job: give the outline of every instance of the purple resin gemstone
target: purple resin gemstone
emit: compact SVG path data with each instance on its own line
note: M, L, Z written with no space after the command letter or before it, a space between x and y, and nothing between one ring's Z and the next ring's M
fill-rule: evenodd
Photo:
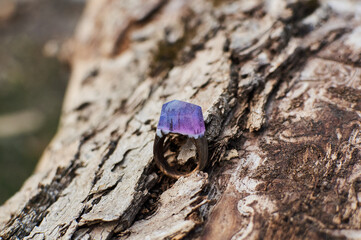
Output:
M177 100L174 100L167 103L163 104L159 122L157 128L157 136L161 137L165 134L172 133L176 133L188 136L196 139L200 137L204 136L205 131L204 118L203 120L202 110L200 106L193 104Z

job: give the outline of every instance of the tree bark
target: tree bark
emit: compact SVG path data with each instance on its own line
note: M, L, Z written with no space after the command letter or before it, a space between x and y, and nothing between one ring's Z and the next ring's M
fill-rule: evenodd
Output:
M59 130L40 160L35 172L25 183L20 191L0 207L0 235L2 239L295 239L361 239L361 54L360 4L356 1L276 0L225 1L187 0L93 0L88 3L74 38L64 46L62 57L70 62L72 73L64 104ZM154 165L152 148L156 127L162 104L173 99L184 100L201 106L205 117L209 147L209 163L204 171L176 180L164 176Z

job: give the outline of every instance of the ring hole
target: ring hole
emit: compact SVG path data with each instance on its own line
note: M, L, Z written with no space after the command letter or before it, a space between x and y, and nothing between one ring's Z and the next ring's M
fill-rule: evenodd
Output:
M178 134L169 134L166 138L164 144L165 153L164 155L170 167L171 167L177 171L181 172L182 174L186 174L190 172L198 166L196 161L197 157L197 152L196 147L192 139L186 136Z

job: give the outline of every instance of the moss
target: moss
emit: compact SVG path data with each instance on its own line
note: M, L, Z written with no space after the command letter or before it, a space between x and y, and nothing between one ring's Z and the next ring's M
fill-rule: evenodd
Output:
M234 2L234 0L211 0L212 3L214 7L217 7L223 4L231 2Z
M164 71L173 67L178 56L178 53L184 48L185 44L184 38L182 38L173 43L169 43L165 41L161 41L158 46L158 49L152 61L152 63L150 67L150 77L154 77L158 75Z
M184 19L183 29L184 35L175 42L170 42L163 40L159 42L157 51L153 56L152 63L150 66L150 71L149 76L154 77L168 71L175 66L189 61L194 57L194 49L191 45L191 51L187 52L183 50L190 44L190 42L196 34L197 30L197 25L194 21L194 15L192 12L188 17Z

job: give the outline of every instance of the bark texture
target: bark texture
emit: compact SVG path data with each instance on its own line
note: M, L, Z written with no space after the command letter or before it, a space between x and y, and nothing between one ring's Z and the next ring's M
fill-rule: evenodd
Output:
M67 58L72 67L72 74L65 100L59 131L44 153L33 176L28 179L20 191L0 207L0 236L4 239L313 239L361 239L361 18L361 4L357 1L276 0L212 1L198 0L93 0L89 2L73 40L64 46L62 57ZM162 104L173 99L185 100L201 106L205 117L210 154L208 167L203 171L175 181L166 177L154 166L152 148L155 131Z

